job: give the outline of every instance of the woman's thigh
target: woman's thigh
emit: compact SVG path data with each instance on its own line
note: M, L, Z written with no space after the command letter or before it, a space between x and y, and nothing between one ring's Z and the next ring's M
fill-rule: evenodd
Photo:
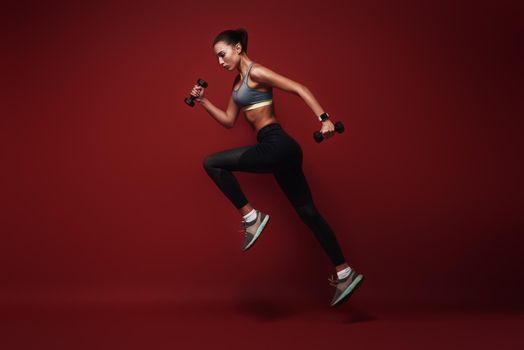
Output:
M275 171L279 166L279 160L276 155L263 149L261 144L246 146L225 150L211 154L204 161L204 166L206 169L215 168L225 169L231 171L236 171L260 173L270 173Z

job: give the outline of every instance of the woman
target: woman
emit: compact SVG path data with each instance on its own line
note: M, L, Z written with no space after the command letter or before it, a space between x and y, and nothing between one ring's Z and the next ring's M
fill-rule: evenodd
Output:
M303 85L285 77L250 59L247 54L248 34L243 28L235 30L225 30L216 37L213 43L214 52L220 65L229 71L236 70L240 73L234 80L231 97L226 111L220 110L204 97L204 88L198 85L193 86L191 94L200 105L218 122L226 128L232 128L235 124L240 107L244 112L245 117L256 133L258 144L221 151L208 156L203 163L205 170L218 187L239 211L242 216L242 231L245 236L243 250L249 249L261 235L269 219L269 215L252 207L245 196L232 172L237 171L257 173L272 173L280 187L304 223L310 228L335 267L337 279L329 278L330 284L336 288L335 294L331 302L332 307L346 300L364 278L347 264L333 231L314 205L311 192L302 169L303 154L300 145L286 133L276 119L273 106L272 88L275 87L300 96L319 118L322 123L321 133L327 139L333 136L334 126L310 91Z

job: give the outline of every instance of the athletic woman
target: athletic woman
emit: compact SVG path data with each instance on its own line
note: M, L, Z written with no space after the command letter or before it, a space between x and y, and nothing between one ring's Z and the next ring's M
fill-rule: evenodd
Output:
M310 229L335 267L337 278L329 278L330 285L336 287L335 294L330 305L334 306L346 301L364 277L348 265L333 231L314 205L312 195L302 169L303 154L300 145L282 127L277 121L273 106L272 88L277 88L300 96L319 119L322 125L320 131L327 140L334 135L334 126L311 92L304 85L287 78L252 60L247 54L248 35L244 29L226 30L218 34L213 43L214 52L221 67L229 71L237 70L240 74L234 79L231 97L226 111L222 111L211 103L204 95L204 88L198 85L193 86L191 94L200 105L218 122L226 128L233 128L241 108L248 122L255 131L258 144L225 150L209 155L203 162L204 169L218 187L237 209L242 217L242 231L244 235L243 251L249 250L261 235L269 220L269 215L254 208L247 199L232 172L237 171L256 173L272 173L281 189L289 200L301 219Z

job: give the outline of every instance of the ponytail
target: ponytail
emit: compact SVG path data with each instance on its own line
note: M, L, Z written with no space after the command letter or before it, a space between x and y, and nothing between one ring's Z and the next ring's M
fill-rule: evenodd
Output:
M246 52L247 54L248 42L248 34L247 32L243 27L236 29L236 33L237 32L239 37L239 41L241 44L242 48L242 52Z

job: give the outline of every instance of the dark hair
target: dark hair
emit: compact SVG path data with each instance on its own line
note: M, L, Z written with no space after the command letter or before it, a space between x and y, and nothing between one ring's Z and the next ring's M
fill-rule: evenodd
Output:
M225 30L217 35L213 42L213 47L218 41L223 41L230 45L235 45L240 42L242 49L241 53L247 53L248 43L248 35L247 31L243 28L239 28L235 30L229 29L231 30Z

